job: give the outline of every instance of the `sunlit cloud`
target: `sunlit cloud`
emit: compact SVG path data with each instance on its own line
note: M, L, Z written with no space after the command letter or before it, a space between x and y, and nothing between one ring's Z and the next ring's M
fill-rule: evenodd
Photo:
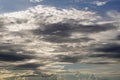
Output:
M102 6L106 4L107 4L108 1L94 1L91 3L97 6Z

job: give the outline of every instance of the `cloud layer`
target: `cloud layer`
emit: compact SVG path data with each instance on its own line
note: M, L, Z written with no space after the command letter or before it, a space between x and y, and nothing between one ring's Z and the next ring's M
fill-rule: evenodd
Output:
M73 8L69 9L58 9L54 7L50 7L44 6L38 5L40 6L33 7L26 10L12 13L1 14L0 17L0 48L0 62L12 64L12 67L17 68L22 68L22 69L26 68L30 69L36 68L34 69L42 68L57 62L60 63L99 63L97 64L106 63L119 63L119 47L120 49L119 36L120 32L119 31L119 26L118 23L120 22L115 19L116 15L113 14L117 14L118 18L120 16L119 12L112 11L107 13L107 14L110 19L111 20L105 20L105 18L101 16L94 12L85 10L78 10Z

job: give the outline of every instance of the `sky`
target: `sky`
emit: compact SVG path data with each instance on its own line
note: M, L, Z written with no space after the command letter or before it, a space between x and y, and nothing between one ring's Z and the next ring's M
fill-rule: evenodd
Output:
M70 8L75 7L73 8L81 9L88 8L90 10L98 11L100 13L101 11L102 13L107 11L105 10L115 10L120 11L119 9L120 7L119 5L120 1L118 0L60 0L62 1L56 0L14 0L10 1L6 0L0 0L0 13L10 12L15 11L24 10L30 7L37 6L35 5L40 5L53 6L59 8Z
M120 58L120 9L119 0L0 0L0 63L1 61L0 68L21 69L35 69L46 70L52 66L51 71L58 72L64 70L68 64L73 64L70 66L74 66L74 64L83 65L83 64L100 65L106 66L111 65L108 67L99 67L93 66L95 70L104 71L104 69L107 73L116 74L120 74L119 68ZM91 67L85 67L89 72L94 69ZM60 64L66 64L64 66ZM80 69L83 70L85 69Z

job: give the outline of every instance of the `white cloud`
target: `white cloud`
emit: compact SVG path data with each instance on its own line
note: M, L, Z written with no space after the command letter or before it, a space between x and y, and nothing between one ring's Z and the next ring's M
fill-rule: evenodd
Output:
M106 1L95 1L91 3L98 6L102 6L106 4L108 2Z
M112 11L108 11L107 14L109 17L116 19L120 19L120 12L114 10Z
M57 8L53 7L48 7L39 5L40 6L38 6L31 8L27 9L29 10L17 12L6 14L4 14L4 16L11 17L26 19L35 23L36 21L44 23L54 23L61 22L71 19L78 21L80 24L91 24L95 21L97 21L102 18L94 12L85 10L86 11L82 10L78 10L73 8L69 9L64 9L58 10Z
M119 12L115 10L111 11L108 11L107 14L109 18L113 21L114 21L114 25L118 27L119 28L118 31L120 31L120 12Z
M30 0L30 2L34 2L35 3L43 1L44 0Z

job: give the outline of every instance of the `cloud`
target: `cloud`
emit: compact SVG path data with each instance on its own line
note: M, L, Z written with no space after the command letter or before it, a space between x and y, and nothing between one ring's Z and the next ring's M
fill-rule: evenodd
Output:
M34 56L28 55L26 54L28 53L23 50L19 48L17 48L19 46L16 46L16 48L14 46L7 44L9 45L0 44L3 46L0 46L0 61L11 62L23 61L26 60L34 58ZM19 51L23 51L25 53L23 54L18 54Z
M120 35L118 35L117 38L117 40L120 40Z
M116 28L116 27L110 24L105 24L101 25L103 24L99 25L83 25L79 24L67 23L57 23L53 24L45 25L44 26L45 29L41 31L40 29L35 30L34 33L39 34L46 34L60 36L65 36L70 35L68 34L74 32L89 33L95 33L105 31Z
M37 29L33 30L32 29L33 34L37 35L41 35L44 37L41 39L49 42L60 43L73 43L82 42L86 42L92 40L93 40L94 36L93 38L87 37L89 36L85 37L83 36L84 37L80 36L76 38L73 36L76 36L72 34L76 33L81 34L86 34L88 33L92 35L97 33L99 34L99 32L103 32L111 30L116 29L116 27L110 24L98 25L84 25L69 23L56 23L54 24L43 25L41 26L45 28L44 29L42 28L41 30L41 27Z
M12 52L10 53L11 52L6 53L8 52L4 53L1 53L0 56L0 61L6 61L11 62L22 61L27 59L31 59L32 57L25 55L16 54Z
M0 16L0 23L1 27L0 28L4 31L0 32L0 44L6 46L4 47L0 46L1 47L0 52L0 60L4 62L15 63L12 65L18 68L23 68L27 69L28 65L28 69L33 68L38 68L43 63L48 64L48 65L56 62L61 63L67 62L68 63L81 63L87 61L90 63L95 61L94 59L90 60L89 59L93 58L91 55L98 51L92 50L90 48L95 45L99 45L104 43L109 42L118 35L118 31L115 31L119 28L113 24L115 20L116 19L111 19L111 22L107 21L105 21L103 17L99 15L95 12L86 10L78 10L74 8L68 9L57 9L56 7L44 6L40 5L38 6L32 7L24 11L2 14ZM111 38L108 39L104 38L108 36L108 35L109 34ZM104 57L102 56L109 56L107 55L100 55L102 59ZM99 62L97 57L96 62L96 63ZM101 24L97 23L101 22ZM103 59L103 62L105 62ZM108 22L110 23L105 23ZM112 35L114 34L115 36ZM111 54L113 53L108 53ZM107 58L106 61L108 60ZM21 62L24 61L23 63Z
M59 62L74 63L78 63L84 58L86 57L82 56L75 54L77 55L70 54L68 55L57 55L56 58L58 59L54 59Z
M61 23L55 23L57 24L53 24L45 25L44 28L46 29L42 30L39 29L33 30L33 34L34 33L39 35L40 34L50 35L61 36L69 36L69 33L66 31L69 31L71 27L70 26L72 25Z
M65 62L76 63L79 61L80 57L78 56L74 56L62 55L57 56L59 57L59 61L61 62Z
M24 11L11 13L2 15L3 16L8 16L10 19L10 17L19 18L25 19L25 17L28 21L29 19L29 22L33 22L35 23L34 21L39 24L40 23L48 23L46 24L50 23L54 23L63 22L63 21L65 22L69 20L74 20L79 22L77 23L86 24L91 24L95 21L101 19L101 17L94 12L90 11L78 10L74 8L68 9L62 9L60 10L55 7L43 6L39 5L39 6L34 7L27 9L29 10ZM21 15L22 13L22 17Z
M112 11L108 11L107 14L109 18L113 21L114 21L114 25L117 26L119 26L120 20L120 12L115 10L110 10Z
M97 54L89 56L91 57L103 57L104 58L105 57L110 58L119 59L120 58L120 54L118 53L110 53L106 54Z
M31 69L37 69L39 67L44 65L42 64L30 63L26 63L28 64L23 64L15 66L14 68L17 69L28 69L26 70Z
M97 6L102 6L106 4L107 4L108 1L94 1L91 3Z
M34 2L35 3L43 1L44 0L30 0L30 2Z
M86 42L92 40L93 40L93 39L85 37L81 38L72 39L68 37L64 37L54 36L48 36L42 39L49 42L58 43L75 43L79 42L77 43L82 42Z
M119 51L120 45L115 43L116 44L112 43L114 44L110 44L102 45L101 47L94 49L99 52L100 52L113 53L114 56L114 53L120 53L120 49Z
M120 54L120 49L119 51L120 45L117 43L110 43L106 44L100 44L95 46L95 44L93 48L92 48L94 52L93 53L93 54L88 55L89 57L94 59L95 57L95 61L91 61L91 63L100 64L102 63L103 65L103 63L108 64L106 63L110 64L115 63L119 63L120 56L119 52ZM100 60L96 62L97 59L101 59L101 60ZM104 57L104 60L102 60L103 59Z

